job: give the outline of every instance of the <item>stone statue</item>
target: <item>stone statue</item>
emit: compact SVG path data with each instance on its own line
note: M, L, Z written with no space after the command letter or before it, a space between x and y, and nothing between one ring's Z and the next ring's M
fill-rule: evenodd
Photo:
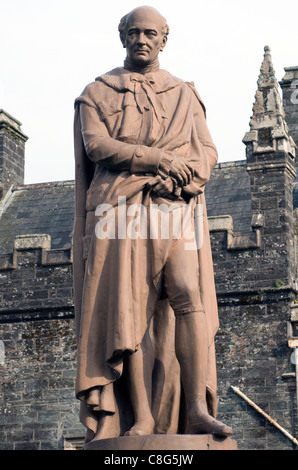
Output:
M218 327L218 316L204 190L217 159L217 153L206 124L204 105L193 83L187 83L160 69L158 55L166 46L169 30L166 20L152 7L139 7L124 17L119 24L120 37L127 54L124 65L101 76L87 86L75 103L76 213L74 236L74 279L78 353L76 396L81 402L80 419L87 429L86 441L123 436L140 436L154 434L191 434L208 433L226 437L232 433L231 428L216 420L217 400L214 337ZM156 216L166 216L169 227L168 236L162 236L163 222L159 226ZM180 218L186 221L179 233L175 224ZM195 229L199 221L199 240Z

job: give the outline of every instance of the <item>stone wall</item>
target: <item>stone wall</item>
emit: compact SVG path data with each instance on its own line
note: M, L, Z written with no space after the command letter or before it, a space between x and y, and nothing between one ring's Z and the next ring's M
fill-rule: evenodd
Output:
M284 265L277 266L274 245L271 250L264 250L265 233L269 232L269 225L259 228L259 247L244 248L245 236L243 238L242 248L235 250L228 248L229 231L223 226L222 230L217 222L217 230L211 232L211 236L219 310L220 326L216 339L219 403L219 418L233 427L234 435L240 450L253 450L294 449L292 442L267 420L233 391L232 386L237 387L259 406L266 413L293 436L297 436L298 426L295 374L295 367L291 360L292 350L288 347L287 324L295 307L296 291L284 277ZM238 234L239 243L242 235Z
M0 449L29 450L56 450L64 448L68 442L73 443L82 437L83 433L77 432L78 424L78 408L74 394L75 364L75 344L73 332L73 320L67 319L46 319L41 320L17 321L0 325L1 337L5 346L5 361L1 367L2 383L1 387L2 401L2 409L0 435Z
M15 252L9 257L14 261L9 264L6 256L0 256L0 297L1 301L0 316L0 338L2 349L0 365L1 383L1 402L2 412L0 420L0 449L49 449L58 449L75 447L80 445L85 432L79 423L79 408L74 393L76 366L76 344L74 330L71 250L50 250L48 236L39 236L19 237L15 240Z
M5 256L0 257L2 265L0 272L1 283L0 340L4 346L4 355L0 361L2 414L0 432L0 449L51 449L80 448L85 432L79 421L79 404L74 395L76 360L76 347L73 314L71 250L51 250L48 238L39 236L19 237L15 240L15 251L10 257L15 265L4 265ZM292 290L271 280L271 288L262 288L261 281L262 275L253 270L253 264L264 252L260 247L244 247L249 240L248 234L234 234L230 220L227 216L209 219L219 307L220 327L216 340L218 378L219 418L232 426L239 449L293 449L291 441L232 391L231 386L237 386L283 427L293 435L298 432L295 380L293 376L294 367L290 359L292 352L287 343L287 324L295 296ZM239 241L237 250L228 247L228 236ZM254 290L249 282L254 281Z
M290 316L290 307L293 297L286 291L276 288L277 290L261 294L259 291L225 296L218 295L220 326L216 339L217 364L219 397L219 418L233 427L234 435L240 450L265 450L294 449L292 442L232 390L232 386L237 387L252 400L273 419L293 436L297 436L298 430L297 401L296 402L295 368L291 361L292 350L288 348L287 335L287 322Z
M220 328L216 338L219 392L219 417L233 427L239 449L255 450L294 449L292 441L248 404L232 390L232 386L237 387L259 406L268 415L293 436L298 436L298 421L295 376L295 367L291 360L292 350L288 345L287 328L288 322L296 324L298 320L291 322L292 312L296 305L297 290L296 255L296 244L294 230L293 203L293 182L295 175L292 157L284 153L274 152L257 155L247 152L247 167L251 181L251 212L252 216L251 229L245 233L233 233L233 223L230 217L214 217L210 219L211 240L219 308Z

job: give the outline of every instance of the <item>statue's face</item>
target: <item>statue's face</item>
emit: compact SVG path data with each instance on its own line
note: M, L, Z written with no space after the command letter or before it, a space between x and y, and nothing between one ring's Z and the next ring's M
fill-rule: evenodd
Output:
M167 40L166 36L162 32L162 28L164 24L164 21L158 13L144 8L136 11L127 19L127 28L126 41L125 45L127 50L127 54L133 63L140 65L146 65L154 62L158 56L160 51L165 47Z

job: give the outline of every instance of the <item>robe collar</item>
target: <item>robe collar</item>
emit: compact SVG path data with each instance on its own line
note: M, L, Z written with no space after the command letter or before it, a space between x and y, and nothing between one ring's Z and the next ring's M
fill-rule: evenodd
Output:
M96 81L100 81L120 92L128 91L135 92L135 82L146 84L153 88L156 94L166 92L184 83L182 80L172 75L165 70L160 70L143 74L135 72L133 72L122 67L118 67L103 75L96 78Z

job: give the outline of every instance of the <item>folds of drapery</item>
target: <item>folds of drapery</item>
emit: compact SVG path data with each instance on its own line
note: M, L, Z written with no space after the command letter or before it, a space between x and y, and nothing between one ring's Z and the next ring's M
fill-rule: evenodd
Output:
M152 409L156 422L156 432L175 433L183 420L179 366L174 352L174 314L166 298L158 301L158 288L162 279L162 269L171 246L171 241L133 240L99 240L94 233L96 223L95 210L101 203L110 204L117 212L119 196L145 205L150 203L150 192L146 191L146 184L154 179L154 174L130 173L133 163L138 161L135 152L141 148L150 162L150 152L166 150L188 158L194 166L195 178L184 193L193 196L196 203L202 207L203 243L197 253L199 259L201 299L207 316L210 366L207 390L208 404L212 414L216 415L216 372L214 346L214 336L218 327L217 309L207 216L203 191L216 160L216 153L205 122L204 110L196 93L191 86L166 79L167 87L161 84L155 100L147 93L140 104L140 96L132 101L135 85L144 87L144 83L129 79L133 86L133 92L123 85L128 80L119 73L119 81L114 74L109 85L107 76L91 85L77 101L75 116L76 199L76 214L74 236L74 276L75 308L78 344L78 368L76 393L81 402L81 421L95 433L102 410L111 413L119 425L119 434L124 433L132 423L132 414L128 399L123 366L126 355L134 352L140 345L145 331L149 328L155 353L155 364L153 372ZM156 126L153 143L152 136L141 131L148 122L149 118L152 130L152 119L162 119L162 125ZM87 110L86 120L82 119L82 106ZM85 152L92 147L92 158ZM147 103L151 104L151 112L146 110ZM132 129L131 118L137 125ZM137 110L142 106L144 116ZM103 111L100 106L104 101L105 105ZM116 168L120 160L121 167ZM126 99L126 106L121 108Z

